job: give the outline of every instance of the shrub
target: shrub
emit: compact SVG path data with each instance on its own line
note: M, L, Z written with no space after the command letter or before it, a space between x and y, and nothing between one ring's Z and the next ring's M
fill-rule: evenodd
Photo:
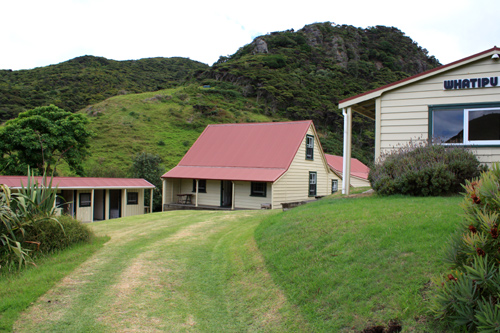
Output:
M383 157L383 160L370 169L369 179L372 187L378 193L383 195L402 194L421 196L435 196L453 193L459 193L465 180L478 177L483 168L473 153L461 147L447 147L440 145L433 145L422 143L410 143Z
M445 262L452 265L452 270L446 274L434 280L434 293L431 303L431 309L437 318L446 320L458 327L466 327L470 331L478 331L498 332L500 325L500 240L499 235L500 215L500 169L499 165L494 165L491 171L482 173L481 178L466 182L463 204L464 218L457 231L451 238L445 251Z
M57 218L58 222L51 220L47 220L28 226L25 233L24 242L29 245L27 246L34 256L42 254L43 255L52 253L56 251L62 250L74 244L82 242L89 242L93 239L94 235L90 228L86 225L78 221L67 215L62 215Z

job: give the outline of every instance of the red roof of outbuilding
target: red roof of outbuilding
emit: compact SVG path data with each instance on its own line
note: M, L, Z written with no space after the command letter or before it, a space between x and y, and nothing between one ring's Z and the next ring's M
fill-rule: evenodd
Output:
M277 180L289 167L312 122L313 121L298 121L294 122L258 123L209 125L204 131L176 167L164 174L162 178L213 179L220 180L267 181L272 182Z
M61 189L121 189L126 188L130 189L133 188L137 189L142 188L154 188L155 186L144 179L130 178L108 178L86 177L53 177L52 182L52 186ZM0 183L12 188L21 188L23 183L25 187L28 182L28 176L0 176ZM43 184L43 177L38 176L33 178L35 178L39 184ZM49 182L51 178L46 178L47 182Z
M351 158L351 175L360 178L367 180L370 169L360 161L354 158ZM326 159L328 164L332 169L338 173L343 174L343 156L338 156L327 154L325 154Z

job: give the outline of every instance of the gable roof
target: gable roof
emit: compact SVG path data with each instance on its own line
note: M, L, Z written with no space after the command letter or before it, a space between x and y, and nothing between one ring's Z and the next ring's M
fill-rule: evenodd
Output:
M53 187L58 187L58 189L139 189L154 188L155 186L144 179L130 178L108 178L86 177L53 177L52 182ZM21 188L23 184L25 187L28 182L28 176L0 176L0 184L3 184L11 188ZM36 181L40 184L44 183L43 177L39 176L35 176ZM46 177L46 181L49 182L50 178Z
M200 136L176 167L164 174L161 178L176 178L199 179L256 181L274 182L287 171L302 142L309 128L314 125L311 120L305 121L262 123L224 124L214 125L208 125Z
M366 180L368 180L368 176L370 169L356 158L351 158L351 176L352 176ZM335 173L341 176L343 175L343 157L329 154L325 154L326 159L328 164L332 169Z
M440 66L395 82L383 86L340 101L339 106L340 109L352 106L353 110L366 116L373 119L375 118L375 99L379 97L384 93L427 78L465 65L500 52L500 48L495 46L492 48L481 52L445 65Z

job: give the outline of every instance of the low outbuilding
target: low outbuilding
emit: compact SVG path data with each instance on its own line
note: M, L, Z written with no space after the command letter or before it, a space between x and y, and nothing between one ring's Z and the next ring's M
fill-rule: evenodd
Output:
M121 178L70 177L52 177L52 187L57 189L58 196L56 204L60 214L68 214L83 222L90 222L142 214L152 211L152 206L146 207L144 203L144 198L145 190L149 189L152 203L154 185L143 179ZM28 176L0 176L0 184L3 184L15 191L20 189L28 184ZM41 185L45 185L43 177L33 177ZM46 178L47 183L51 178Z

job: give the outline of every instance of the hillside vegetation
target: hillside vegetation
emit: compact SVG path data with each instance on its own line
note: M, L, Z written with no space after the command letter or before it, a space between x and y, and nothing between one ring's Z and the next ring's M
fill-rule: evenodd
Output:
M14 117L21 111L43 105L53 104L69 111L87 113L92 119L92 128L97 135L92 144L92 157L87 163L87 173L91 175L123 175L130 166L135 153L143 151L161 155L167 169L175 165L208 123L312 119L316 125L324 151L336 155L342 155L343 118L337 102L345 98L438 66L439 62L397 28L381 26L362 28L325 22L308 25L297 31L289 30L260 36L231 55L222 57L212 66L182 58L155 58L132 61L116 61L98 57L84 56L55 65L30 70L14 71L0 70L0 121ZM373 162L374 146L374 121L356 114L353 120L353 156L367 164Z
M27 70L12 71L8 70L0 70L0 121L16 117L18 113L39 106L53 104L68 111L75 112L89 105L100 102L109 97L127 93L136 93L159 90L175 86L183 82L196 71L209 68L206 64L183 58L153 58L125 61L117 61L95 56L81 56L59 64Z
M89 127L95 134L91 144L91 156L86 163L87 175L94 176L122 177L127 176L133 159L137 153L146 152L162 157L164 168L168 170L176 165L208 124L219 123L252 122L264 122L280 119L264 115L260 106L253 98L243 98L239 92L231 89L224 89L224 82L215 87L205 88L196 84L147 93L116 96L81 111L91 119ZM64 167L59 171L64 174L68 174L68 169Z
M342 153L342 144L343 122L341 112L338 108L338 101L438 66L439 62L397 28L380 26L363 29L347 25L336 25L329 22L308 25L297 31L276 32L258 37L251 43L241 48L233 55L220 58L216 64L199 76L207 82L211 80L230 82L239 87L243 96L254 97L265 106L266 114L279 115L293 120L312 119L317 127L325 134L322 143L325 150L337 155ZM373 161L374 122L356 114L353 120L353 155L365 163Z

